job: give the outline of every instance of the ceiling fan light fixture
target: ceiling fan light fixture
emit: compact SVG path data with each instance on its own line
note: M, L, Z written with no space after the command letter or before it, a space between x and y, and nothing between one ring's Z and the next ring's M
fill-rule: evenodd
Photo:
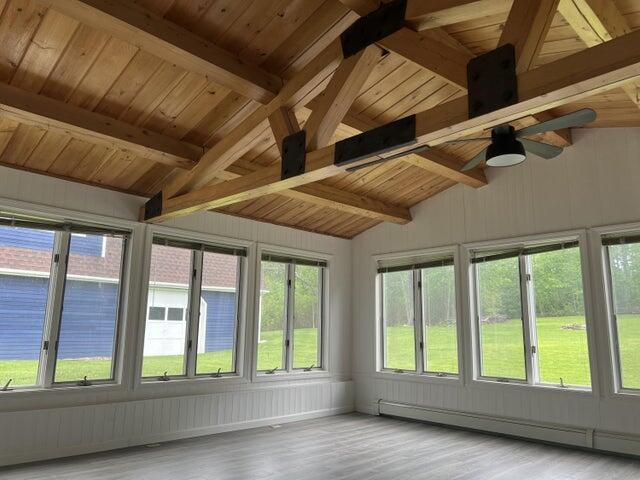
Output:
M486 165L493 167L504 167L513 166L522 163L526 158L525 150L521 142L515 139L513 133L504 135L494 135L491 144L487 149L486 154Z

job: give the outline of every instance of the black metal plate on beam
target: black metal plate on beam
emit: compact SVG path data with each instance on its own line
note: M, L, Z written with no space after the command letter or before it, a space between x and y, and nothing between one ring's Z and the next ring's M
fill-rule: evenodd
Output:
M412 144L416 141L416 125L415 116L411 115L335 143L335 149L334 164L338 166L343 166L351 164L363 159L370 158L399 147ZM378 162L378 159L373 159L373 162Z
M305 170L306 148L306 132L302 130L284 138L282 148L281 173L281 178L282 180L302 174Z
M352 24L341 36L341 41L344 59L354 55L368 46L392 34L404 26L404 22L406 9L406 0L395 0L382 5L376 10L362 17Z
M158 216L162 214L162 201L163 197L162 194L162 190L152 197L145 203L144 210L144 219L145 221Z
M501 47L481 55L469 61L467 67L468 91L468 101L469 119L518 103L518 95L515 54L515 47L511 44L506 44Z

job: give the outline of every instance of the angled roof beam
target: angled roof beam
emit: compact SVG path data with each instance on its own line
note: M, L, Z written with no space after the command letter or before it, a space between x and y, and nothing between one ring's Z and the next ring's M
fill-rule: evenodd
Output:
M475 19L481 17L494 15L507 11L510 4L510 0L432 0L428 1L420 0L408 0L407 4L406 19L408 24L417 31L446 26L452 24Z
M441 40L438 34L423 35L407 27L403 28L377 42L380 46L397 54L426 69L446 81L465 89L467 85L466 68L467 62L473 57L456 47L450 42ZM339 0L346 6L352 9L361 16L365 16L378 8L378 3L374 0Z
M614 1L607 0L561 0L558 9L561 14L585 44L591 47L629 33L632 31L627 21L617 8ZM621 86L635 106L640 107L640 82L636 81Z
M282 191L278 194L289 198L327 207L343 212L369 218L400 224L405 224L411 221L411 215L408 208L388 204L384 202L319 183L304 185L294 189ZM222 179L229 180L253 173L264 167L240 160L218 175Z
M541 49L558 7L559 0L541 0L534 2L527 0L514 0L513 4L499 40L498 46L510 43L514 45L517 62L516 69L517 73L525 72L532 69ZM569 129L554 131L545 134L549 142L559 146L567 146L571 144L571 134ZM551 115L545 111L532 116L539 123L550 119Z
M12 119L20 123L38 126L51 131L57 131L90 142L133 153L137 156L168 165L184 169L190 169L202 154L203 148L160 134L63 102L30 92L0 82L0 117Z
M304 105L310 97L317 95L325 86L325 81L335 70L342 58L342 53L339 43L335 41L319 55L287 82L275 98L267 104L259 107L206 152L194 168L175 177L163 186L163 194L169 197L202 187L216 178L216 172L223 170L236 161L250 149L251 145L247 138L255 138L268 128L268 118L281 107L294 108L300 104Z
M342 60L323 93L318 97L315 108L305 124L306 138L306 145L308 150L315 150L329 144L337 128L355 100L365 82L382 55L381 49L375 45L370 46L351 57Z
M217 83L263 104L273 99L282 87L282 79L258 67L246 63L241 59L210 42L171 22L144 9L132 2L123 0L36 0L51 8L90 26L137 46L143 50L189 71L200 74Z
M415 142L408 145L404 143L381 153L368 153L349 163L349 168L367 165L373 161L393 158L423 145L433 146L536 113L614 88L640 76L640 30L518 75L519 95L518 103L472 118L468 114L468 99L463 97L413 115L415 123ZM168 198L161 195L154 198L147 211L146 220L154 222L195 212L224 206L293 188L334 176L345 171L346 166L335 164L336 144L307 153L305 172L300 175L281 180L279 165L262 169L241 178L202 188L174 198Z

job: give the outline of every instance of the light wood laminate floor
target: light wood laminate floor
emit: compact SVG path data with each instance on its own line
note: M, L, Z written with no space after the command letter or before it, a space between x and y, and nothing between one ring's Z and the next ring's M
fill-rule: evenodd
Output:
M531 479L542 480L640 479L640 460L545 445L389 418L350 414L287 424L276 428L268 427L227 433L167 443L154 447L140 447L0 469L0 477L4 480L31 480L48 479L82 480L133 479L139 480L270 479L322 480L339 479L374 479L519 480Z

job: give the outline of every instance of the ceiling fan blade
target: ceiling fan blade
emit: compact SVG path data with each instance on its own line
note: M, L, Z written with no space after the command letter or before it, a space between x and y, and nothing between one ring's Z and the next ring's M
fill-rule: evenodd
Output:
M486 154L486 148L485 148L464 165L461 171L466 171L470 170L474 168L480 164L483 159L484 161Z
M596 118L596 112L588 107L538 124L529 126L517 131L515 136L520 137L529 136L549 131L579 126L594 121Z
M559 147L545 143L535 141L527 139L522 138L518 140L522 143L526 151L533 153L545 159L550 159L555 157L562 153L563 149Z

